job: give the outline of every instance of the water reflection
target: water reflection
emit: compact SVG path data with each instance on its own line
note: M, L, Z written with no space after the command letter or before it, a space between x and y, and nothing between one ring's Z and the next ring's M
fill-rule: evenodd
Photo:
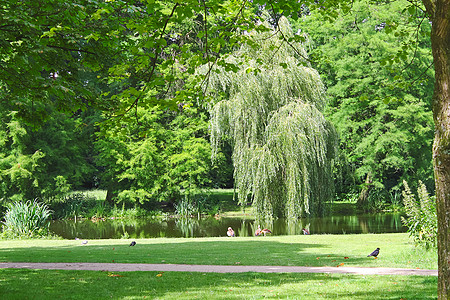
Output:
M237 236L253 236L258 224L252 219L228 218L218 218L209 217L200 219L174 219L160 220L146 219L124 220L109 220L94 222L90 220L75 221L53 221L50 226L50 230L66 239L82 238L87 239L116 239L124 237L135 238L178 237L209 237L226 236L227 227L232 226ZM406 228L401 223L400 214L373 214L369 215L339 216L332 216L319 218L303 219L295 221L289 221L281 219L274 221L273 226L267 227L272 230L272 235L302 235L302 228L308 229L311 234L337 234L405 232Z

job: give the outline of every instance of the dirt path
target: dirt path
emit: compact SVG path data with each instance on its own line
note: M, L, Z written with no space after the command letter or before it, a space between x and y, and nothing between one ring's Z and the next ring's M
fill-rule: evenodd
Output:
M138 264L116 263L17 263L13 263L0 263L0 269L7 268L45 269L72 270L81 270L104 271L118 272L137 271L172 271L195 272L233 273L248 272L277 273L334 273L364 275L414 275L437 276L438 270L414 269L390 268L341 267L312 267L290 266L253 266L231 265L195 265L173 264Z

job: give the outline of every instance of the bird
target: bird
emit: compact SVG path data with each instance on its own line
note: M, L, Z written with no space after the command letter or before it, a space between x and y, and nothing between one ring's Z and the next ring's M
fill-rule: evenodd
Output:
M255 232L255 236L258 236L262 234L263 234L265 237L267 233L272 233L269 229L265 228L266 229L261 229L259 225L258 224L258 228Z
M304 235L309 235L310 233L307 229L303 228L302 227L302 231Z
M267 233L272 233L271 230L267 229L262 229L262 231L261 231L264 235L265 237Z
M82 245L86 245L88 242L89 241L85 240L81 242Z
M377 257L379 254L380 248L376 248L372 253L367 256L367 257L374 256L374 258L378 258Z
M136 242L134 241L132 241L129 246L135 246L136 244Z
M255 232L255 236L257 236L261 235L262 230L261 229L259 225L258 226L258 227L256 231Z
M234 237L235 235L235 234L234 230L230 227L228 227L227 235L230 237Z

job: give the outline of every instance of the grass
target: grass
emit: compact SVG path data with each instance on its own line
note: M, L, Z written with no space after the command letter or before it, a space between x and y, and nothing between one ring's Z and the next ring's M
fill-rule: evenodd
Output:
M3 299L159 299L307 299L432 299L437 299L437 277L407 276L364 276L329 274L300 274L282 273L276 274L248 273L228 274L173 272L160 273L156 272L113 272L39 270L23 270L5 269L0 271L0 291Z
M90 240L87 245L83 245L77 240L9 240L0 242L0 262L101 262L132 263L171 263L178 264L271 265L306 266L335 266L343 263L347 266L416 268L427 269L437 269L437 255L435 251L426 251L420 248L416 248L410 241L408 234L402 233L395 234L325 235L248 237L228 238L223 237L207 238L176 238L138 239L135 247L129 247L130 240ZM381 249L378 259L369 258L366 256L379 246Z
M106 298L123 299L258 299L266 298L281 299L437 299L437 277L417 276L362 276L342 274L298 274L286 273L264 274L251 272L234 274L196 273L182 272L115 272L0 269L0 293L3 299L102 299ZM316 266L336 266L343 263L347 266L437 269L437 256L435 252L414 247L406 233L395 234L280 236L225 238L137 239L136 247L129 247L130 240L89 240L88 245L81 245L80 240L9 240L0 242L0 262L90 262L147 263L216 264ZM378 260L366 256L378 246L381 250Z
M76 191L71 192L70 194L78 193L82 193L86 198L90 198L102 201L106 199L107 190L93 189L92 190L88 190Z

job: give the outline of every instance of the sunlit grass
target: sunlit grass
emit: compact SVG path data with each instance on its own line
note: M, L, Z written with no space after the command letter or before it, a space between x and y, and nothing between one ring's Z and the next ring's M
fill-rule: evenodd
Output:
M0 291L2 299L145 299L342 299L437 299L437 276L370 276L339 274L247 273L155 272L120 272L6 269L0 269ZM323 235L220 238L177 238L137 239L135 247L129 247L130 240L89 240L87 245L82 245L80 240L9 240L0 242L0 262L78 262L155 263L248 265L332 266L336 266L342 263L346 266L377 267L391 267L437 269L437 256L435 252L414 247L406 233L395 234ZM378 259L370 258L366 255L378 246L382 249Z
M427 269L437 269L437 252L432 250L427 251L421 248L415 247L409 238L407 233L397 233L393 234L369 234L286 236L249 237L181 238L136 239L136 247L129 247L130 240L89 240L88 245L82 245L80 240L9 240L0 242L0 262L105 262L128 263L166 263L183 264L264 265L309 266L336 266L342 263L346 266L414 268ZM378 247L381 249L378 259L366 256Z
M88 190L76 191L70 193L80 193L84 195L85 195L86 198L95 199L101 201L105 200L106 198L107 191L105 190L96 189L92 190Z

